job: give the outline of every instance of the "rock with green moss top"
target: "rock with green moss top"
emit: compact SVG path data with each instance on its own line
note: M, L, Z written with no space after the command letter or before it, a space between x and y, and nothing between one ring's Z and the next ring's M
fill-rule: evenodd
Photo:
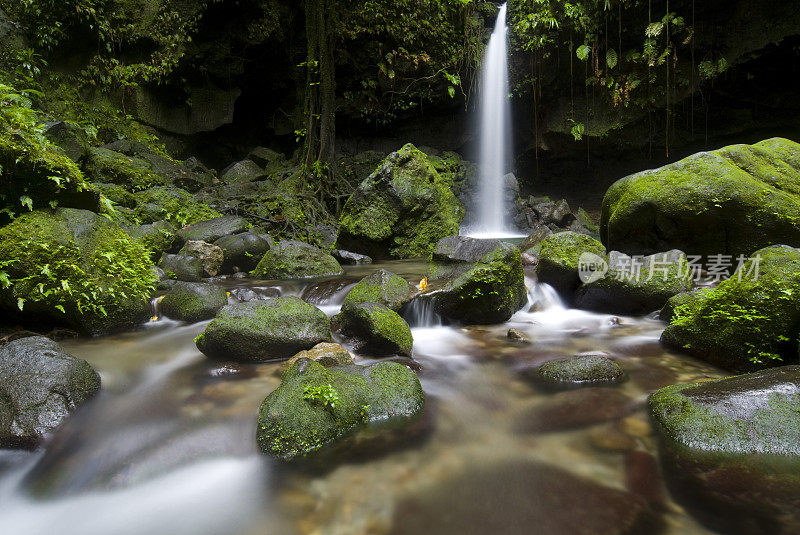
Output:
M786 246L772 246L757 251L728 279L721 282L716 288L687 296L686 301L675 309L670 323L662 334L661 342L669 347L687 352L697 357L729 370L748 371L761 367L774 365L776 361L791 362L797 360L798 335L800 325L800 250Z
M691 291L677 294L669 298L662 308L659 313L659 319L669 324L675 316L675 311L683 305L688 304L698 297L697 294L699 294L709 290L709 288L698 288Z
M747 255L760 248L778 243L800 247L800 145L782 138L773 138L751 145L731 145L715 151L698 153L658 169L638 173L622 179L610 187L604 198L601 223L601 240L610 248L633 254L649 254L678 247L690 254L712 255L717 254Z
M0 348L0 448L34 448L74 410L80 405L97 394L100 389L100 376L88 363L69 354L58 344L39 335L15 340Z
M0 290L1 305L8 317L17 317L22 321L46 321L69 326L84 333L96 335L134 326L146 320L150 312L149 299L155 283L148 252L121 228L104 217L85 210L60 208L56 210L36 211L25 214L0 230L0 273L5 274L7 288Z
M557 388L571 388L587 386L597 386L615 384L625 380L625 373L613 360L601 354L590 353L583 355L549 361L538 368L533 376L536 380L546 385Z
M95 210L100 208L100 194L95 188L86 182L83 175L77 165L65 155L53 144L45 140L34 142L3 131L0 134L0 224L7 222L9 213L20 214L30 210L47 208L56 202L59 206Z
M111 201L117 208L120 207L134 209L137 204L136 196L130 192L127 188L116 184L108 183L94 183L95 188L103 195Z
M500 323L507 320L527 302L527 295L520 251L514 247L502 242L497 242L494 248L482 256L479 261L473 264L463 273L445 283L443 288L430 293L436 312L447 318L468 324L487 324Z
M149 224L126 227L126 232L133 238L143 245L150 253L151 259L156 260L160 258L164 252L170 250L175 240L175 227L170 223L166 221L158 221Z
M583 234L567 231L549 235L539 244L539 259L536 271L539 282L549 284L568 300L572 300L574 292L581 283L579 272L579 259L585 252L605 259L605 247L598 241Z
M404 355L411 356L413 345L413 337L409 326L401 316L384 305L376 303L363 303L343 306L341 313L332 318L332 322L339 335L352 344L356 351L372 356L380 357L395 355Z
M180 227L202 221L210 220L221 216L221 214L204 203L198 202L188 191L173 187L156 187L136 192L137 205L133 215L142 223L150 223L162 220L166 220Z
M354 364L354 360L351 354L343 347L337 343L322 342L311 349L302 351L298 353L285 362L276 370L276 375L281 375L292 366L300 359L306 359L318 362L327 368Z
M201 188L211 184L212 176L208 169L195 159L191 158L183 162L177 161L170 158L163 152L155 152L143 143L135 142L125 139L120 139L103 147L125 156L147 167L151 172L160 177L167 183L194 192Z
M167 274L170 279L188 282L198 282L202 280L204 273L203 264L199 258L190 255L172 254L163 253L157 266Z
M690 291L693 285L693 274L685 254L678 249L645 257L633 257L614 251L609 254L608 269L602 276L594 276L589 279L576 291L575 306L583 309L618 314L645 314L661 309L671 296Z
M396 312L400 312L401 308L408 303L416 292L414 286L398 275L384 269L380 269L359 281L350 291L345 298L343 305L345 307L365 303L379 303Z
M274 243L269 235L249 231L233 235L223 236L213 243L223 250L224 260L221 269L221 273L233 273L235 269L248 272L252 271Z
M332 337L329 319L322 311L294 296L232 304L223 307L201 335L196 340L197 348L210 358L248 362L259 362L286 359L303 350L311 349L318 343L331 341Z
M167 184L167 180L162 176L152 171L151 166L143 159L126 155L103 147L95 147L89 151L84 167L86 175L94 182L111 183L133 189L145 189L157 186L163 186Z
M419 416L424 406L425 397L416 374L405 366L392 362L382 362L368 366L351 366L327 368L316 362L302 358L287 370L279 387L266 398L260 408L257 424L257 439L260 450L266 454L286 460L302 457L316 452L365 428L403 426L412 422Z
M160 302L160 310L163 315L172 319L194 323L215 317L218 311L228 303L226 290L220 286L204 283L176 282Z
M715 452L727 454L766 454L800 456L800 366L793 365L775 368L710 382L669 386L654 393L650 398L650 410L661 434L668 442L703 452Z
M298 241L281 241L264 254L253 272L254 277L265 279L284 279L307 278L326 276L339 275L343 273L343 269L333 256L314 246Z
M337 243L337 247L369 255L373 258L405 258L428 255L438 240L446 236L458 234L460 224L464 214L464 208L425 155L411 144L407 144L402 149L389 155L377 170L364 180L346 203L340 217L340 232Z
M449 236L439 240L433 250L428 272L428 277L432 280L437 280L455 277L469 271L476 262L480 262L483 257L500 247L502 242L496 239L479 239L463 236Z
M241 233L249 229L251 225L247 220L241 217L232 215L228 215L199 221L177 232L178 242L182 244L188 241L202 241L211 243L225 236L233 235Z

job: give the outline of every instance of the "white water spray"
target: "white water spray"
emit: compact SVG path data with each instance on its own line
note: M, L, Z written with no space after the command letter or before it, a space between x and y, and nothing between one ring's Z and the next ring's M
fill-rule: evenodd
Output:
M504 175L509 172L510 122L509 84L507 57L507 28L506 24L507 4L500 8L495 26L485 53L482 70L480 140L480 181L478 205L478 220L473 235L485 234L497 237L509 234L507 226L506 215L509 209L504 202Z

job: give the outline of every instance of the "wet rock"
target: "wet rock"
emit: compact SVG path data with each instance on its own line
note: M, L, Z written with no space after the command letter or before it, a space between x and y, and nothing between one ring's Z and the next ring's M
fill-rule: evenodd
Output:
M485 324L500 323L507 320L527 302L527 295L519 250L507 244L493 240L487 240L488 243L474 244L476 248L486 248L490 251L485 254L465 272L446 282L443 288L429 294L433 300L435 312L449 319L468 324ZM480 251L471 250L476 254ZM431 270L437 269L432 265Z
M178 231L177 236L178 242L181 244L191 240L212 243L224 236L239 234L246 231L251 225L244 218L232 215L229 215L198 222L191 225Z
M0 347L0 448L34 448L77 407L95 395L100 390L100 377L87 362L69 355L59 344L41 336L20 338Z
M166 221L159 221L153 223L125 228L126 232L133 238L143 245L150 253L151 257L154 261L160 258L163 253L170 250L175 239L175 229L172 224Z
M219 272L226 273L233 273L236 268L240 271L250 272L255 268L259 261L274 243L271 237L267 234L260 234L253 232L246 232L233 235L224 236L214 242L214 244L222 249L224 259Z
M237 300L241 302L245 302L257 300L265 300L281 296L281 291L277 288L248 288L235 288L231 290L231 295Z
M204 373L204 377L213 380L244 380L253 378L258 376L256 370L251 366L238 363L226 363L209 369Z
M626 486L630 492L639 496L653 504L663 505L665 501L665 491L660 472L657 460L653 455L647 452L637 450L628 452L625 456L625 464Z
M519 342L527 344L531 343L530 339L527 335L515 328L511 328L507 333L507 338Z
M528 253L521 253L521 259L523 266L528 267L535 267L538 263L538 258Z
M671 321L661 336L661 342L668 347L687 352L699 358L733 371L747 371L768 366L777 360L788 362L797 361L797 327L800 323L800 300L794 298L800 294L800 250L784 246L772 246L757 251L729 278L723 281L715 288L687 296L686 301L673 314Z
M478 534L528 535L532 533L539 535L583 535L649 533L657 532L659 523L645 501L636 495L601 485L545 463L521 460L517 462L470 463L464 472L449 476L407 497L399 503L395 511L391 535L414 535L422 533L435 533L439 535L455 535Z
M381 304L373 303L364 303L343 307L342 312L331 319L337 333L354 346L355 350L371 356L406 355L411 357L413 345L413 337L409 326L401 316L392 310Z
M220 178L222 182L227 184L256 181L265 178L263 169L256 163L249 159L245 159L231 164L222 170Z
M406 258L428 255L438 240L446 236L457 235L464 215L464 208L452 192L447 181L440 176L426 155L408 143L398 151L389 155L377 170L362 182L345 204L340 217L340 232L337 243L337 248L356 251L377 258Z
M373 259L368 256L340 249L334 249L331 253L334 258L341 264L346 265L356 265L371 264Z
M536 271L539 282L551 285L564 298L570 302L573 298L573 294L581 282L579 274L579 260L582 254L589 253L605 260L605 247L599 242L587 236L568 231L550 235L541 242L539 258Z
M253 272L254 277L265 279L280 279L305 278L341 275L343 270L335 258L321 249L299 241L282 241L270 249L261 259Z
M226 290L219 286L203 283L177 282L160 302L161 313L168 318L193 323L213 318L219 310L228 303Z
M533 256L538 255L538 249L536 249L543 240L553 233L547 226L539 225L519 244L518 248L523 252L528 252Z
M636 447L636 439L616 428L616 426L607 424L590 431L589 436L589 441L593 447L600 451L617 453L631 451Z
M579 308L601 312L620 314L645 314L662 308L669 298L675 295L689 291L693 286L692 273L685 254L677 250L659 253L638 259L613 251L608 255L608 271L601 276L594 276L578 289L575 298L575 305Z
M562 388L573 388L587 386L595 386L615 384L625 380L626 376L623 370L612 360L605 356L596 354L583 355L549 361L538 368L534 378L547 386Z
M349 292L343 303L343 307L351 306L364 303L379 303L396 312L400 312L401 308L410 301L416 292L416 288L401 277L383 268L361 279Z
M308 285L303 291L301 298L305 301L315 305L326 305L338 302L341 299L348 287L354 286L355 282L352 278L343 277L324 280L320 282Z
M268 176L275 176L279 179L281 173L288 165L284 155L273 150L263 147L256 147L247 155L247 159L253 162L263 169Z
M347 350L340 345L335 343L323 342L308 350L302 351L298 353L282 364L276 371L276 375L281 375L300 359L303 358L314 361L319 363L327 368L354 364L353 358Z
M707 291L709 288L699 288L694 290L674 295L669 299L667 301L659 312L659 319L669 324L675 316L675 310L679 307L690 303L698 296L697 294Z
M559 431L583 427L606 421L619 419L626 416L636 409L635 402L619 390L607 388L584 388L584 389L561 392L550 397L519 420L516 428L520 432L546 432Z
M330 342L332 337L329 319L323 312L295 297L281 297L264 301L254 301L229 305L222 308L214 319L196 340L197 348L210 358L248 362L257 362L286 359L303 350L310 349L320 342Z
M457 276L467 272L477 262L501 246L502 242L496 239L478 239L465 236L448 236L438 241L432 253L432 260L429 266L429 279L443 279Z
M190 240L181 249L178 254L187 257L194 257L198 259L203 267L204 276L213 277L218 274L223 263L223 252L221 248L206 242Z
M314 453L359 429L376 425L391 427L405 426L421 413L425 398L417 376L405 366L392 362L383 362L368 366L351 366L326 368L317 362L301 358L284 375L280 386L264 400L259 411L257 433L258 446L263 453L287 460Z
M194 256L190 256L175 254L168 254L164 253L160 259L158 267L164 270L169 278L189 282L197 282L201 281L204 273L203 265L200 259Z

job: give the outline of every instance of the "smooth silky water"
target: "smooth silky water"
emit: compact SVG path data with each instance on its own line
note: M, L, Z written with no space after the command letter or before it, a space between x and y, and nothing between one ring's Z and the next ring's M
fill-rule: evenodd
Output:
M664 385L720 377L723 373L694 359L664 351L657 340L664 324L650 318L619 318L564 308L551 288L527 279L530 303L505 324L493 326L444 326L431 309L407 310L406 317L413 323L414 357L427 399L428 435L403 448L337 464L324 473L283 466L256 453L255 420L260 403L279 383L276 364L240 365L210 361L197 351L193 341L208 322L189 325L162 319L134 332L96 339L78 339L62 342L68 351L90 362L102 376L103 388L99 397L81 408L54 434L43 453L0 452L0 533L58 534L311 534L403 533L404 520L414 513L400 507L406 498L435 491L437 483L480 467L524 465L533 461L555 466L603 485L652 497L664 495L655 462L657 443L644 407L648 393ZM600 420L574 430L533 431L525 425L533 419L546 427L558 428L577 412L567 413L555 406L562 397L539 388L524 378L524 370L551 359L587 351L607 351L631 376L627 383L607 389L621 391L629 401L624 407L609 406ZM300 283L296 281L219 281L235 294L250 291L266 295L299 295L334 315L355 280L383 266L417 283L427 269L425 263L408 261L348 268L345 277ZM665 494L662 508L669 533L706 533ZM516 488L497 493L492 504L512 524L520 509L503 508ZM505 337L510 326L524 332L534 342L524 346ZM570 511L554 510L551 515L570 515Z

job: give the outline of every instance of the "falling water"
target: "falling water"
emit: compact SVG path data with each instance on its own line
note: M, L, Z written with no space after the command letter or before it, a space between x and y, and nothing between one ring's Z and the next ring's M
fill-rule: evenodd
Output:
M500 236L508 233L505 215L509 208L504 205L504 175L509 171L510 121L509 88L507 56L507 30L506 21L507 5L501 7L484 57L483 66L480 111L481 115L480 132L480 181L478 205L479 214L474 234L485 234Z

